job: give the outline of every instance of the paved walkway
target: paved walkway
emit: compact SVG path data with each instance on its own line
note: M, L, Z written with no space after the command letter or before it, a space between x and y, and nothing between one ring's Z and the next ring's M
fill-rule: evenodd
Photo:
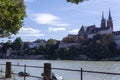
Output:
M0 80L13 80L9 78L4 79L6 78L0 78Z

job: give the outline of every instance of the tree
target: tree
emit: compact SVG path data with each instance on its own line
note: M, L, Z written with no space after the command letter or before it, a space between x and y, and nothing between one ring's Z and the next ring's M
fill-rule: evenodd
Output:
M7 49L10 47L11 47L9 43L4 43L1 49L3 54L6 53Z
M24 2L24 0L0 0L0 37L7 37L11 35L12 34L16 34L22 26L23 24L23 20L26 15L25 7Z
M58 50L57 48L56 54L57 52L56 58L59 58L63 60L67 59L68 55L68 49L64 48L59 48Z
M28 49L30 44L30 42L24 42L23 45L23 50Z
M97 34L90 40L85 41L82 45L82 52L88 56L86 57L92 58L90 59L99 60L107 58L106 59L112 58L116 56L118 52L117 51L117 46L115 42L114 35L112 34L105 34L103 35ZM87 46L84 46L85 45Z
M79 55L79 49L73 46L71 46L68 50L68 54L66 55L66 59L73 60L78 59Z
M49 39L48 39L47 43L51 45L56 44L56 40L51 38Z
M93 41L100 40L102 36L101 34L97 34L93 36Z
M36 51L36 54L46 55L47 50L45 49L47 49L45 45L40 45Z
M58 42L60 42L54 39L51 39L51 38L47 41L46 50L46 54L45 58L50 59L56 59L56 55L55 51L58 47Z
M77 4L80 2L86 1L84 0L67 0L67 2L69 2Z
M78 42L80 42L84 41L84 37L82 36L78 36Z
M21 49L21 48L23 44L23 42L19 36L18 39L17 37L13 43L14 49L18 50Z
M115 41L115 36L112 34L107 34L103 36L102 40L103 44L108 44Z
M66 43L73 43L78 41L78 37L74 36L66 36L68 37L64 37L62 41Z

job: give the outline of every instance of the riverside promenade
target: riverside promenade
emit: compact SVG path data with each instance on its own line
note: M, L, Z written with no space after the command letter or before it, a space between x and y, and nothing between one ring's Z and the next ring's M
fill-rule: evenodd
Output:
M70 74L72 72L77 72L78 75L79 73L79 78L75 80L89 80L85 78L88 74L89 72L89 75L94 74L94 75L103 77L105 79L97 79L97 78L93 80L109 80L105 78L108 76L104 76L104 75L108 75L109 76L110 74L110 78L116 76L114 77L118 76L118 79L117 80L119 79L120 73L118 72L119 73L115 72L103 71L101 71L97 70L99 71L95 70L86 70L81 68L77 70L78 69L73 69L63 68L59 68L53 67L52 68L51 63L44 63L44 67L37 66L25 65L27 64L23 65L12 64L10 63L12 62L6 62L6 64L0 64L2 66L6 66L6 70L7 71L3 71L5 68L4 69L0 69L3 70L0 72L4 74L1 75L4 75L0 80L14 80L18 79L18 80L20 80L22 79L19 79L17 77L15 78L17 79L11 77L13 77L13 75L17 75L18 76L18 72L15 71L15 72L10 71L12 70L8 64L10 65L11 64L11 66L17 66L17 70L19 67L22 67L23 72L27 72L27 69L30 68L31 69L32 68L36 68L41 69L39 68L43 69L43 73L46 75L43 75L43 77L39 75L40 76L37 76L30 74L30 76L24 76L21 78L25 78L23 80L33 80L33 79L27 79L30 77L41 79L41 78L45 80L51 80L52 76L51 78L52 70L59 70L59 72L62 71L62 72L65 71L63 72L67 71L68 72L69 70ZM113 79L111 80L115 80L117 79ZM10 69L8 69L9 67ZM102 73L103 75L101 75ZM63 74L62 76L64 76ZM9 76L10 78L8 78ZM34 80L35 80L37 79L34 79ZM72 78L71 80L73 80Z

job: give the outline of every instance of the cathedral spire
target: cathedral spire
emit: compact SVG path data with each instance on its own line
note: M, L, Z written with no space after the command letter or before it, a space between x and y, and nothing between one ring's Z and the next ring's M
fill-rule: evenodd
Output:
M102 12L102 14L101 25L100 24L101 28L105 28L106 26L106 19L104 17L104 12Z
M109 14L107 22L107 27L114 29L113 28L113 23L111 15L111 12L109 8Z
M104 12L102 10L102 21L104 18Z
M110 7L109 9L109 14L108 19L112 19L111 14Z

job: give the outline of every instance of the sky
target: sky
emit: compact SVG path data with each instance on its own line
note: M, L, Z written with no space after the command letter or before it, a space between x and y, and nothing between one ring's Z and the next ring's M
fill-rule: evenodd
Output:
M15 41L13 40L20 36L23 41L30 41L30 42L34 41L38 39L43 39L47 40L51 38L59 40L62 40L62 38L67 36L69 34L78 34L78 32L82 25L87 26L95 24L98 28L100 26L102 11L104 12L104 16L107 20L109 12L109 8L111 11L112 19L113 19L114 31L119 31L120 29L120 0L88 0L78 4L74 4L66 2L66 0L25 0L25 4L26 8L27 16L24 20L24 23L22 27L19 31L17 35L12 35L12 38L9 40ZM0 39L2 42L8 40L8 38L3 38L1 39Z

